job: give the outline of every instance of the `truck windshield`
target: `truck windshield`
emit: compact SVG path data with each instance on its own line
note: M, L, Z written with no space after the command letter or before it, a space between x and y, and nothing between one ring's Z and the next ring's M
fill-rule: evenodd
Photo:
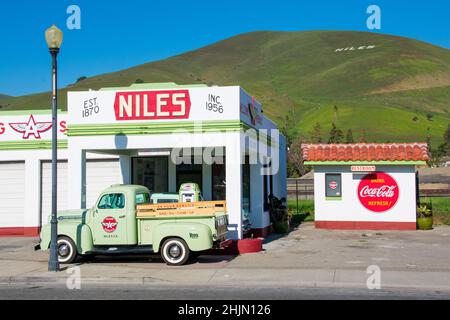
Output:
M136 201L135 199L136 205L144 204L146 204L150 203L150 194L146 193L137 193L136 196Z

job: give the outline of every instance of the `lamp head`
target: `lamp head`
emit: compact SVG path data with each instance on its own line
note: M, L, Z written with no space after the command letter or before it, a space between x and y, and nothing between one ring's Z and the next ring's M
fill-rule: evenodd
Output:
M61 30L59 29L54 25L53 25L45 31L45 36L48 47L51 51L59 51L63 38L63 34Z

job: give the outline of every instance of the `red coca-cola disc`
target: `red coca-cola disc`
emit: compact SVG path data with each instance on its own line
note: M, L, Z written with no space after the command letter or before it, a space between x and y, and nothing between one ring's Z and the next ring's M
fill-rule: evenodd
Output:
M374 172L363 177L358 186L358 197L361 204L370 211L377 212L384 212L391 209L397 202L399 195L399 190L398 185L394 178L388 174L383 172Z

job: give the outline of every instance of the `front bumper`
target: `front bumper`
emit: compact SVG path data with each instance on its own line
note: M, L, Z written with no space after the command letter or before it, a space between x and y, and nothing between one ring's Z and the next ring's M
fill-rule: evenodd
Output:
M214 243L214 249L224 249L228 247L232 244L233 241L231 239L227 239L225 240L219 240Z

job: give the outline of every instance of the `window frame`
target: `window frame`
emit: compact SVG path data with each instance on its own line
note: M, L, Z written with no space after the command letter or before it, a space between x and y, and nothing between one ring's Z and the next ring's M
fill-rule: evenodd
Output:
M101 210L120 210L125 208L126 206L126 198L124 193L119 192L116 192L112 193L106 193L102 194L98 201L97 206L96 204L96 209ZM99 207L100 204L102 200L105 196L109 196L111 195L121 195L119 196L123 197L123 206L121 207L111 208L113 207L103 208Z
M341 200L342 198L342 173L338 172L328 172L324 174L325 194L325 200ZM335 176L339 178L336 178L336 179L338 183L338 190L339 195L329 195L328 192L329 188L328 187L328 181L327 177L329 177L330 176Z

